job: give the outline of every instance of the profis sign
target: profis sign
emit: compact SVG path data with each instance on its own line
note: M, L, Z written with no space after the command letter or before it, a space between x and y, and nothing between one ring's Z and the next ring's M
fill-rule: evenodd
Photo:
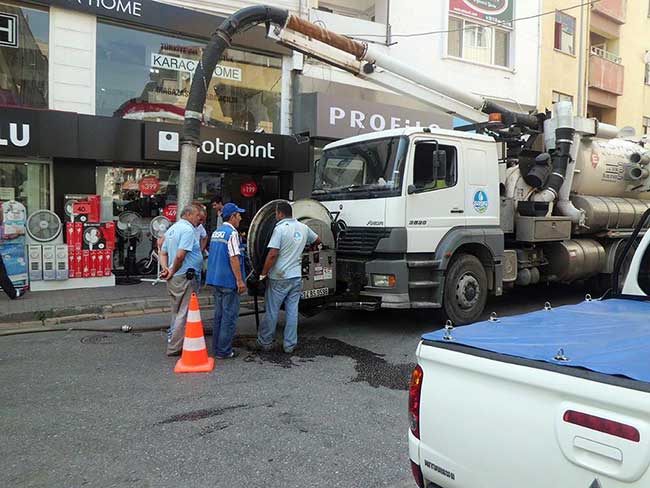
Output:
M511 26L514 13L514 0L449 0L449 7L450 13L455 13L489 22L501 24L507 26Z

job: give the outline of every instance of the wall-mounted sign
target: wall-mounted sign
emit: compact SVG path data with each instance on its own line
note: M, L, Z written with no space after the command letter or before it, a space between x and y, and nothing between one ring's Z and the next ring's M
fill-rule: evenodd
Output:
M157 69L163 69L182 72L194 73L199 60L168 56L163 54L151 53L151 67ZM236 81L242 81L242 71L240 68L229 66L217 65L214 71L214 77Z
M24 123L9 122L5 127L0 126L0 146L12 146L16 148L22 148L28 146L31 138L30 131L30 124Z
M105 13L120 14L129 17L142 17L143 13L143 4L141 0L67 0L69 3L76 4L81 7L94 10L98 13Z
M407 127L427 127L436 125L445 128L452 128L452 119L449 115L433 110L429 112L355 99L331 96L318 93L312 93L301 96L301 105L296 124L296 132L309 131L312 136L338 139L377 131Z
M244 182L240 187L240 192L243 197L247 198L251 198L255 196L257 194L258 190L258 185L253 181L247 181L249 182Z
M282 156L287 138L278 135L203 127L201 131L201 143L198 149L198 161L203 162L237 166L241 165L264 168L280 167L283 163ZM169 124L145 123L145 159L180 161L180 126Z
M5 47L18 48L18 16L13 14L5 13L0 13L0 46Z
M502 24L507 26L511 26L514 13L514 0L449 0L449 12L459 14L470 17L489 22Z
M160 183L158 179L154 176L146 176L141 178L138 185L140 191L144 196L148 196L155 195L160 189Z

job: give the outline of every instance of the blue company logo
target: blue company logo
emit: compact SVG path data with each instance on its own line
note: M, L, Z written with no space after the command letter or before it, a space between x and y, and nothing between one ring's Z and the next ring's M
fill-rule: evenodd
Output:
M293 236L293 238L295 242L299 242L302 238L302 234L298 231L296 231Z
M485 213L488 209L488 196L484 191L480 190L474 194L473 201L473 206L476 212L481 214Z

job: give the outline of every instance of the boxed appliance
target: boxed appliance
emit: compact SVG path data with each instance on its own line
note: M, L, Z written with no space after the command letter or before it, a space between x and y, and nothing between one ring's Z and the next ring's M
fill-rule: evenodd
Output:
M39 281L43 279L43 270L42 249L42 245L29 245L28 248L29 274L29 281Z
M56 245L48 245L42 245L43 274L43 280L56 280Z
M99 223L101 215L101 197L98 195L89 195L86 200L77 201L72 204L72 209L74 222L91 223Z
M82 252L81 250L82 262L82 278L86 278L90 277L90 251L88 250L83 250Z
M56 272L55 272L57 280L67 280L69 277L69 262L68 249L67 245L60 244L55 246L56 258Z
M110 277L112 273L112 250L105 250L104 253L104 276L106 277Z

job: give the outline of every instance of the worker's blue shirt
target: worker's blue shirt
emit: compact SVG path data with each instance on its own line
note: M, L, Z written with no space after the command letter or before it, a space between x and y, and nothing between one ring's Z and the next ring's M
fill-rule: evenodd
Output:
M180 219L165 232L165 239L162 248L168 255L168 265L170 268L173 264L178 250L186 250L186 254L181 266L173 276L184 275L190 267L200 274L203 264L203 257L201 251L200 244L196 236L195 227L188 221L184 219Z
M302 254L306 245L315 242L318 237L317 234L306 225L291 218L286 218L277 223L272 234L268 247L279 250L278 258L269 272L269 278L274 279L287 279L298 278L302 277L301 268Z

